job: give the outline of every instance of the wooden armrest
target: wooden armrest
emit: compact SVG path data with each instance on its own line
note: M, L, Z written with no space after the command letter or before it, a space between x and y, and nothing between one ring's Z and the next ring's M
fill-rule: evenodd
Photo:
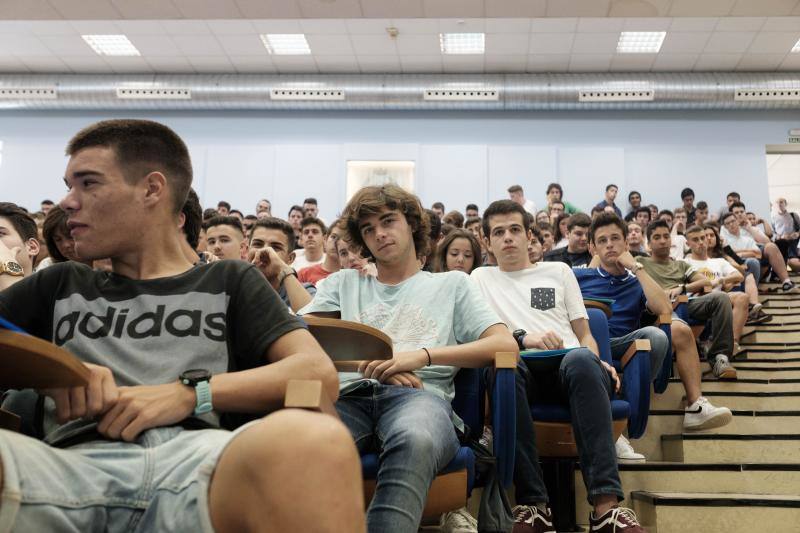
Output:
M495 354L494 365L495 369L506 368L510 368L512 369L516 368L517 363L518 359L518 353L514 352L498 352Z
M364 360L384 360L391 359L393 351L391 338L381 331L375 328L355 322L337 319L314 317L303 317L304 321L308 324L310 332L320 344L325 351L335 363L349 363L344 368L350 368L353 362ZM341 369L338 364L337 368Z
M646 339L636 339L631 343L621 359L621 363L623 370L632 357L639 351L651 351L651 345L650 340Z
M673 310L677 308L680 304L689 302L688 301L688 296L684 294L684 295L678 295L672 305L673 306Z
M612 314L611 308L605 303L593 300L584 300L584 306L588 308L593 308L600 309L605 314L607 318L611 318Z
M88 383L90 375L88 368L77 358L66 350L39 338L5 329L0 329L0 389L46 388L84 386Z
M671 313L666 313L658 315L657 324L660 325L671 325L672 320L672 316Z
M16 432L19 432L21 425L21 421L20 417L15 414L0 408L0 429L4 429Z
M339 418L333 403L328 395L324 390L322 382L318 380L288 380L284 402L284 408L297 408L311 410L324 413Z

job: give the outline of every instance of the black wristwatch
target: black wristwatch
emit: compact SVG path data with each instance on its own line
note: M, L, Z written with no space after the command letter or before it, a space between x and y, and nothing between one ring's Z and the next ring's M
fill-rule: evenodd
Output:
M525 337L527 333L524 329L516 329L512 334L516 341L520 350L525 350L523 342Z

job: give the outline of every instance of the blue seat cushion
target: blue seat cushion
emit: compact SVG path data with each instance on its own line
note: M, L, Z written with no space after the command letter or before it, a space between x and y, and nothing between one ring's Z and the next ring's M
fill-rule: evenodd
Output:
M455 456L439 473L439 475L460 471L466 469L467 473L468 485L467 489L468 493L472 490L475 478L475 457L470 447L460 447ZM371 453L360 456L361 458L363 479L375 479L377 474L379 461L377 454Z
M568 405L560 404L533 404L531 407L532 417L534 421L549 422L571 422L571 417ZM630 406L627 401L619 400L611 400L612 420L622 420L627 419L630 415Z

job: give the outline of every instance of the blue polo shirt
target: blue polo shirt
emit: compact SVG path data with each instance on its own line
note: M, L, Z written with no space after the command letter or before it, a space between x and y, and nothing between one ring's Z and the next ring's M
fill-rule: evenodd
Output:
M584 298L600 298L613 299L612 316L609 320L609 333L612 338L624 336L640 327L640 316L646 308L646 297L639 281L634 274L626 270L625 274L617 276L609 273L600 267L595 268L577 268L573 270Z

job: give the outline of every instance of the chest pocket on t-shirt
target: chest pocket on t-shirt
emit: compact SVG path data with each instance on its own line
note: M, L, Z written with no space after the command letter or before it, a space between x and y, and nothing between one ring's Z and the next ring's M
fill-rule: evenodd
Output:
M555 307L556 303L555 292L556 292L555 288L531 288L531 307L539 310L546 311Z

